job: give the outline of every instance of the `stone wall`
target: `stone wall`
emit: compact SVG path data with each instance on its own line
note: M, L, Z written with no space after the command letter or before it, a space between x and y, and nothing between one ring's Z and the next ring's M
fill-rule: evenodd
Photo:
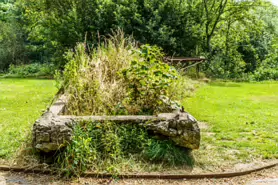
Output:
M95 121L99 122L112 121L119 124L138 124L138 126L143 126L152 131L156 134L161 135L168 137L178 145L184 147L191 149L198 149L200 144L200 131L197 120L193 116L188 113L168 113L160 114L156 116L64 116L60 115L63 111L65 107L65 97L61 97L39 120L37 120L33 127L33 145L37 150L45 152L52 152L57 150L65 146L70 143L73 133L74 125L81 121Z

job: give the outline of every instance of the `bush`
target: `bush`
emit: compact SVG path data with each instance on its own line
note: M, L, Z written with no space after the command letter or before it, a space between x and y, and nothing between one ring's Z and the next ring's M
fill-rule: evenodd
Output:
M100 115L145 114L154 114L158 112L168 112L173 110L171 106L176 100L170 98L170 89L173 83L181 77L174 68L162 62L164 55L158 47L144 45L138 48L132 38L125 38L123 33L118 32L106 40L105 44L101 45L96 49L89 49L86 43L79 43L76 47L74 51L69 51L66 56L68 63L65 67L63 75L57 75L57 79L65 93L69 98L67 106L67 114L82 115ZM178 91L184 91L183 88Z
M266 60L264 60L260 66L254 73L253 78L258 81L267 80L278 80L278 55L275 53L267 57Z
M163 97L169 98L169 88L173 81L177 79L178 75L176 70L168 65L162 62L164 55L159 47L152 47L148 45L143 45L140 50L136 50L138 51L141 60L133 60L130 67L126 69L122 72L126 83L128 84L128 90L129 96L123 101L126 101L124 105L127 107L129 113L136 114L153 114L157 112L168 112L170 108L169 103L163 101Z
M164 55L159 47L154 46L142 45L139 49L132 38L125 38L123 32L119 31L114 35L107 39L104 44L98 46L98 48L91 48L85 43L78 43L74 50L67 52L65 56L68 61L63 74L56 73L57 82L69 99L67 105L67 114L82 115L109 115L132 114L154 114L160 112L167 112L180 108L178 101L185 96L181 96L194 87L172 67L162 62ZM72 144L59 154L57 162L60 168L68 175L78 175L87 169L104 172L108 172L116 174L120 171L133 170L135 166L142 169L141 164L146 165L146 162L160 162L166 165L188 164L192 165L189 154L186 150L176 146L166 138L165 140L159 140L148 134L147 130L143 128L139 128L133 125L117 125L111 122L101 123L89 123L83 122L76 129Z
M242 77L245 72L244 72L246 64L245 63L242 59L240 54L236 52L233 53L228 56L226 56L222 53L219 53L213 56L211 59L210 63L205 64L208 65L208 70L205 71L206 75L214 78L229 79L237 79Z
M253 77L256 81L271 80L278 80L278 69L272 68L260 68L256 70L253 76Z
M46 64L32 63L34 64L18 65L10 65L8 72L9 73L5 76L8 77L30 77L43 77L52 78L54 75L56 67L52 64Z
M154 162L160 164L165 167L168 166L186 165L193 166L193 161L189 150L176 146L171 142L167 140L159 140L153 136L149 135L146 129L140 128L136 125L118 125L112 122L99 123L97 122L88 123L84 122L77 126L76 126L72 143L63 151L59 152L56 162L61 171L60 172L68 176L79 175L87 170L92 170L98 172L107 172L115 174L124 171L130 171L134 170L134 164L137 164L138 168L144 168L144 166L149 165Z

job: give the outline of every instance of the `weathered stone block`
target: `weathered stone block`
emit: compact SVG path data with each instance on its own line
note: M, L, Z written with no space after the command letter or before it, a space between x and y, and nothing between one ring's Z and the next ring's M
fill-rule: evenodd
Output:
M54 104L55 108L50 108L48 112L43 115L33 126L33 144L35 148L41 151L46 152L50 152L55 151L59 149L68 145L71 141L73 135L73 131L74 125L81 121L95 121L99 122L112 121L118 124L138 124L138 126L143 126L148 129L153 131L156 134L165 136L174 141L177 145L191 149L198 149L200 144L200 131L197 120L193 116L188 113L168 113L160 114L157 116L82 116L61 116L57 115L65 108L61 104L61 99L58 99L58 105Z
M200 129L199 129L197 120L191 115L188 113L169 113L165 114L159 114L157 118L160 120L166 119L163 121L155 121L153 122L151 121L147 123L147 128L154 131L159 134L166 136L167 136L174 141L177 145L188 148L193 149L198 149L200 145Z

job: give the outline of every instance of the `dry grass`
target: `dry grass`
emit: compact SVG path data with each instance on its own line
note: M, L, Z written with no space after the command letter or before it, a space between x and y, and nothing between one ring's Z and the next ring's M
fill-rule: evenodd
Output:
M102 44L96 48L88 49L85 43L79 43L74 50L67 53L67 60L69 61L65 68L62 84L66 94L69 98L66 114L77 115L104 115L139 114L145 109L150 109L155 112L154 108L160 111L167 111L172 109L171 104L178 102L191 95L197 85L193 83L193 81L186 78L179 74L172 72L171 75L175 74L178 78L170 81L168 76L166 77L161 76L160 79L156 79L158 75L153 75L158 71L162 74L177 70L161 62L162 59L157 55L163 55L162 53L156 54L157 60L155 68L153 64L144 64L147 60L151 60L145 58L134 40L130 37L126 37L122 31L117 31ZM134 76L127 80L126 72L131 68L133 70L128 72ZM138 65L132 68L132 62L143 62L142 66ZM135 91L139 94L148 94L143 98L140 96L134 97ZM168 95L165 103L159 95ZM161 85L165 80L169 80L169 83ZM162 92L162 88L166 89L167 93ZM136 99L135 102L130 100ZM160 50L156 48L154 51ZM153 108L150 104L154 104ZM145 80L146 78L150 81Z
M114 114L117 108L125 97L127 96L126 85L121 77L119 72L130 65L130 61L138 58L137 54L133 52L137 44L130 38L126 38L122 32L118 30L114 35L107 39L105 43L101 45L96 49L92 48L89 55L83 42L78 44L74 52L69 52L67 56L69 62L66 66L64 74L64 88L66 93L69 97L69 103L67 106L68 110L67 114L82 115Z

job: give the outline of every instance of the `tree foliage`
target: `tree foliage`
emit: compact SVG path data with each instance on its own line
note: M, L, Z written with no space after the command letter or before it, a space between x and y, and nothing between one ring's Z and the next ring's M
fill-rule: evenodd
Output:
M75 46L77 42L85 42L97 46L114 30L121 28L126 34L131 35L141 44L159 45L168 56L206 56L209 61L205 69L206 73L217 77L238 78L248 74L254 74L271 54L275 52L275 46L277 42L277 7L264 0L246 0L242 1L234 0L118 0L22 0L13 1L3 0L0 4L0 43L0 58L1 68L6 68L11 63L15 63L19 60L25 62L51 62L62 67L65 63L64 53Z
M24 55L24 48L23 44L24 36L20 27L17 21L16 20L16 14L14 5L13 1L0 1L0 71L7 68L10 64L14 64L18 63L23 59Z

